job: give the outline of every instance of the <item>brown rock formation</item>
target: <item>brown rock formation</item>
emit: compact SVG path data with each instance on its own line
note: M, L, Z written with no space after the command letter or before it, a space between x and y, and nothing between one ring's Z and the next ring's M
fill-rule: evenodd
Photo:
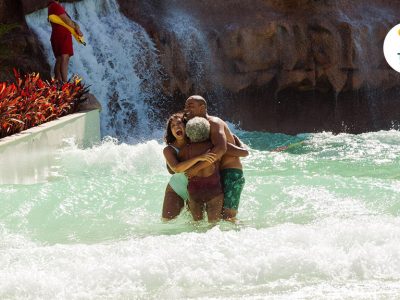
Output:
M29 0L20 0L22 6L23 12L25 15L47 7L49 0L33 0L35 1Z
M179 101L170 101L171 111L180 108L185 98L192 93L199 93L207 96L212 102L220 102L215 106L224 117L240 122L244 128L293 133L304 131L316 131L325 130L357 132L381 128L389 128L392 123L400 120L400 109L394 109L399 103L400 76L387 65L382 52L383 41L387 32L398 23L397 17L400 13L400 3L384 0L360 1L296 0L235 0L221 1L205 0L125 1L119 0L121 10L129 17L143 25L156 42L162 63L169 78L165 88L177 97Z
M29 0L20 0L22 5L23 11L25 15L33 12L47 7L49 0L33 0L35 1ZM61 3L66 2L66 3L77 2L82 1L80 0L62 0Z
M167 78L162 88L166 94L172 95L165 104L155 103L160 110L168 113L182 108L183 103L187 96L194 93L205 95L210 102L212 110L227 119L238 122L246 129L293 133L324 130L358 132L388 128L400 122L400 77L398 73L390 69L383 57L382 46L385 35L397 23L400 12L400 3L386 0L275 0L133 0L129 1L117 0L123 13L143 26L155 42L160 54L160 60ZM3 0L0 4L0 23L8 25L0 31L0 80L14 66L27 70L40 71L48 76L50 70L44 59L38 42L26 26L22 15L46 6L48 0Z
M20 1L12 0L4 0L0 2L0 81L7 80L12 78L12 69L14 68L18 69L22 72L40 72L44 78L50 78L50 69L43 54L43 51L40 43L35 36L29 29L25 21L22 5Z

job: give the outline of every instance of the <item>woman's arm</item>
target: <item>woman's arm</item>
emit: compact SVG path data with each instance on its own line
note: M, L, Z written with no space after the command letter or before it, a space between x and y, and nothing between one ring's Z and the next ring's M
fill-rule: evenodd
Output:
M227 143L227 149L226 154L232 156L241 157L245 157L249 155L249 151L247 149L245 144L235 135L233 135L236 145L235 145L231 143ZM200 163L190 168L189 172L187 172L188 177L194 176L201 170L206 167L210 164Z
M180 173L185 171L200 161L207 161L211 163L213 163L216 159L216 154L210 152L203 154L182 162L179 162L176 154L175 150L168 146L164 148L163 153L166 160L167 164L173 172L178 173Z

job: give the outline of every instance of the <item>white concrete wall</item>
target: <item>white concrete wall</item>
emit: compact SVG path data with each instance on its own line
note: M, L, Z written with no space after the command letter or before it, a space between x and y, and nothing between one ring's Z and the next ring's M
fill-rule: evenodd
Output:
M100 142L100 124L99 109L89 111L85 111L69 115L61 118L41 125L11 136L0 139L0 184L32 184L47 181L57 167L56 163L56 151L60 149L67 139L73 139L79 145L83 147L87 147Z

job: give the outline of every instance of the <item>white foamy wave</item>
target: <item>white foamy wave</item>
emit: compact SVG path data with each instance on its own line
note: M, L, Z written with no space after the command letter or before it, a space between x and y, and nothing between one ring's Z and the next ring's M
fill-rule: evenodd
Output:
M158 174L161 172L167 173L165 165L165 160L161 152L165 146L154 140L150 140L145 142L132 145L123 143L120 145L116 139L109 138L105 138L101 144L88 149L81 149L72 144L68 147L59 151L59 161L62 165L65 172L80 172L84 169L89 170L92 168L99 169L103 169L108 172L117 173L124 173L129 172L133 175L142 174Z
M282 211L289 215L303 214L307 213L315 217L322 218L332 216L348 217L360 215L366 215L374 213L368 209L365 201L357 197L345 196L336 193L328 188L320 186L302 186L296 185L283 188L283 192L288 200L282 203Z
M399 229L400 219L387 217L348 220L332 219L306 226L287 224L259 230L249 228L238 231L221 231L217 226L205 233L184 233L172 236L156 236L104 244L88 245L60 245L12 250L1 256L0 265L4 266L0 274L0 298L41 297L48 298L57 297L73 299L84 298L93 299L105 296L111 298L203 298L231 298L232 294L243 297L259 295L270 296L294 296L307 291L309 299L319 297L322 285L332 292L334 287L337 296L346 296L351 286L358 286L360 293L367 293L372 298L375 294L373 288L378 280L392 283L390 291L386 290L387 295L394 296L400 287L400 234Z
M8 229L2 224L0 222L0 253L3 252L11 251L19 249L26 249L26 247L30 247L35 246L35 244L22 235L18 234L12 232ZM2 269L0 263L0 270Z

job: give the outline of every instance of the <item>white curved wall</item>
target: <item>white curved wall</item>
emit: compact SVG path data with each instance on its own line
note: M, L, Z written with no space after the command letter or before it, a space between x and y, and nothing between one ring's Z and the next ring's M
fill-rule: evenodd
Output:
M61 148L66 141L72 139L80 146L87 147L99 142L100 140L100 126L99 109L81 112L62 117L62 118L52 121L11 136L0 139L0 184L32 184L47 181L54 171L56 156L56 151Z

